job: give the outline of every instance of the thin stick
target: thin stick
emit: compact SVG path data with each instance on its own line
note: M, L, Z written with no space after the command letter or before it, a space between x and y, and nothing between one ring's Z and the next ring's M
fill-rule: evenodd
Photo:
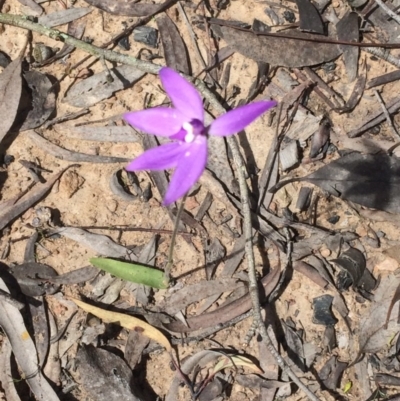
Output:
M399 133L395 127L392 120L390 115L378 91L379 90L373 89L375 95L382 108L384 114L386 118L388 124L391 129L391 130L394 135L395 136L399 136Z
M177 2L177 3L179 10L180 13L187 27L191 40L196 52L198 60L204 69L208 67L207 66L201 53L198 44L198 40L195 35L192 28L185 11L183 7L182 6L180 1Z
M363 50L380 58L397 67L398 68L400 68L400 60L389 53L389 50L381 48L366 47Z
M174 229L172 235L169 249L168 260L165 269L165 274L164 272L166 282L169 283L170 281L170 274L173 262L173 253L176 239L179 227L179 225L182 213L184 209L184 205L187 197L187 193L182 199L177 213L175 218L175 222Z
M379 5L389 16L399 24L400 24L400 16L398 15L394 12L381 0L375 0L375 3Z

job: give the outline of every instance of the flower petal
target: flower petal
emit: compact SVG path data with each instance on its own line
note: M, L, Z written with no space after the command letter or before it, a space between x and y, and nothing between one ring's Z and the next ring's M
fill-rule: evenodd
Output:
M170 136L176 134L181 129L182 125L187 119L184 115L175 109L164 107L156 107L140 111L126 113L124 116L125 121L134 127L147 133L160 136Z
M168 189L164 199L163 204L167 206L186 194L197 181L200 177L204 170L207 162L207 140L205 136L200 136L192 143L183 145L185 148L178 163L177 167L173 175Z
M180 159L183 157L182 152L185 150L182 144L178 142L172 142L167 144L166 144L150 149L139 156L129 163L125 170L130 171L153 170L162 170L171 168L176 167Z
M241 106L236 108L219 117L210 125L208 133L211 135L222 136L226 136L234 134L242 130L265 112L277 104L275 101L260 101Z
M159 75L165 90L173 103L174 107L186 117L189 123L193 118L203 122L204 118L204 114L202 98L194 86L172 69L165 67L160 70Z

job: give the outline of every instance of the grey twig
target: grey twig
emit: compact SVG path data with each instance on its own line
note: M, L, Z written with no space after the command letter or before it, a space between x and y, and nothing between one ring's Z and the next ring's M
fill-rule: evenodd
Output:
M382 48L366 47L363 50L380 58L397 67L398 68L400 68L400 60L390 54L390 50Z
M392 132L395 136L399 136L399 133L395 127L392 120L390 115L378 91L379 90L373 89L374 93L377 98L377 99L381 106L384 114L389 125L392 131Z
M375 0L376 4L378 4L389 16L399 24L400 24L400 16L393 11L381 0Z

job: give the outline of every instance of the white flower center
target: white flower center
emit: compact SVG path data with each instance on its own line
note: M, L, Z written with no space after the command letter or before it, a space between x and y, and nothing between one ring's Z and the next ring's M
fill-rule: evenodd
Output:
M194 141L195 137L193 125L188 122L184 122L186 123L183 123L182 127L187 133L184 139L186 143L190 143Z

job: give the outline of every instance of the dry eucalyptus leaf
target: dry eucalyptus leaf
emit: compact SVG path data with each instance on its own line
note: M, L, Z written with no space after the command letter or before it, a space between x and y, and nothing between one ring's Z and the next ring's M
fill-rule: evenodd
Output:
M139 3L138 5L138 0L126 0L122 1L108 0L84 0L89 4L111 14L119 15L140 17L149 15L153 14L159 10L160 6L159 4L145 3Z
M38 22L42 25L49 27L53 27L66 24L70 22L78 19L86 15L92 11L88 6L87 8L70 8L48 14L38 18Z
M89 346L82 346L77 353L77 371L79 375L79 381L84 391L88 393L93 400L100 401L118 400L121 401L140 401L141 399L136 396L131 386L133 377L132 372L124 360L118 356L106 350Z
M1 115L0 124L0 142L2 141L10 129L16 117L20 100L22 89L21 66L21 59L17 58L5 68L0 77L0 117Z
M53 229L48 232L50 235L58 234L73 240L85 247L95 250L98 254L114 258L126 258L130 257L130 260L133 260L134 255L125 247L116 243L107 236L100 234L92 233L76 227L61 227L59 228Z
M400 190L400 159L393 156L391 157L386 154L364 155L357 153L351 153L324 166L315 172L305 177L289 179L282 181L269 191L274 192L291 182L302 181L310 182L333 195L369 208L373 208L393 213L400 213L400 199L398 195Z
M354 12L350 12L343 17L336 25L337 33L339 41L357 42L359 41L359 37L358 14ZM357 73L359 52L359 48L356 46L347 46L341 45L342 51L343 51L344 63L346 68L346 72L349 82L351 82L357 77Z
M55 401L59 401L59 398L42 373L38 363L37 351L31 337L29 335L20 311L15 307L6 302L0 301L0 325L7 336L11 344L14 356L18 363L20 370L24 375L25 379L34 395L37 400ZM10 292L2 279L0 279L0 287L3 291Z
M321 17L317 9L310 0L295 0L299 11L300 27L301 31L314 32L320 34L324 34L324 25Z
M112 96L115 92L129 87L145 75L145 73L132 66L124 65L96 74L78 83L69 90L63 101L75 107L89 107L99 102ZM112 82L110 82L110 77L112 77Z
M30 8L31 10L32 15L33 15L37 16L42 14L43 12L43 8L37 4L38 3L33 0L18 0L19 2L20 3L25 6Z
M186 74L190 74L187 52L185 45L176 26L168 16L165 14L157 18L156 21L160 34L161 39L163 46L164 56L167 66Z
M375 353L387 347L389 342L399 331L400 325L397 321L397 314L393 313L388 322L386 322L388 312L390 308L392 301L400 282L399 277L392 274L382 279L378 288L375 293L374 300L364 312L360 323L359 334L359 353Z
M36 277L47 277L45 276L54 277L58 275L52 267L44 264L33 262L27 262L16 266L11 269L11 273L17 281L23 294L33 297L48 294L54 294L58 290L59 286L38 278Z
M46 75L34 70L24 73L25 80L31 91L32 101L32 107L29 111L25 120L20 130L23 131L36 128L40 126L48 119L55 109L56 105L56 96L54 87L50 80Z
M310 66L319 64L330 61L341 54L340 48L336 45L288 38L256 35L254 33L240 30L225 26L220 26L223 37L227 44L243 55L257 61L261 61L266 62L273 66L298 67ZM320 35L309 34L296 31L289 31L284 34L298 38L321 39Z

